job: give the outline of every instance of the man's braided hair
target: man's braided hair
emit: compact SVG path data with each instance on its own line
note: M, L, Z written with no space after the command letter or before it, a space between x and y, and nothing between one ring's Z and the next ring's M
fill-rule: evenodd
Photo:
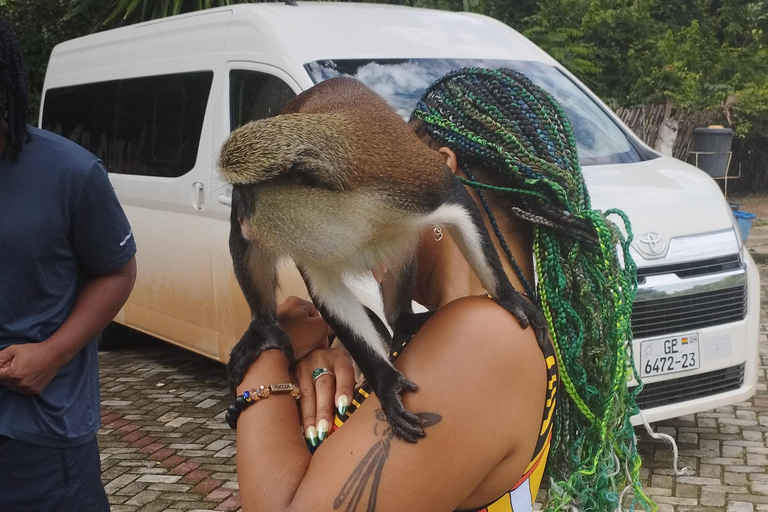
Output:
M535 297L548 323L550 337L556 350L561 380L568 394L558 400L551 452L548 465L550 480L548 510L571 509L603 512L615 510L628 492L624 506L656 508L642 490L639 473L640 461L630 417L638 411L634 391L627 390L627 380L636 375L632 358L630 317L637 286L636 267L628 252L632 234L627 217L617 209L602 213L592 209L579 162L574 133L565 112L553 97L520 73L507 69L494 70L473 68L450 72L428 88L413 114L413 120L437 143L452 148L468 177L464 182L476 190L502 247L507 247L483 192L488 189L510 196L516 205L508 213L533 222L533 246L537 280L536 290L525 280L507 248L507 256L531 297ZM473 173L473 167L503 178L506 186L480 184ZM627 237L606 216L614 215L623 221Z
M27 124L29 116L28 99L28 83L19 43L10 25L4 19L0 18L0 113L8 125L6 150L1 156L14 161L18 156L28 136Z

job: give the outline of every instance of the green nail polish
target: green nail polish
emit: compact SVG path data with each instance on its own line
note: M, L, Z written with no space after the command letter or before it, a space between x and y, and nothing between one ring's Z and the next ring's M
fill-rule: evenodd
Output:
M340 414L342 415L346 414L349 406L350 401L348 395L340 395L337 400L337 407Z
M317 427L318 435L320 442L324 441L327 436L329 429L329 422L325 419L321 419L318 423Z
M313 447L317 447L319 443L317 430L315 426L311 426L306 429L306 437L311 445Z

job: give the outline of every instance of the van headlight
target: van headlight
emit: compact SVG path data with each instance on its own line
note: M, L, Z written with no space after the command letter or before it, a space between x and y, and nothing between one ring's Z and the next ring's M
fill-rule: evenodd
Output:
M732 227L735 237L737 241L739 252L741 252L743 247L743 242L741 234L741 231L736 218L732 210L731 212Z

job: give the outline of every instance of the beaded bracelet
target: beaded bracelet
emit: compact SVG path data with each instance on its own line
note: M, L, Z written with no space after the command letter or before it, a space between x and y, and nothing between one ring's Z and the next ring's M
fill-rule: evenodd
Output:
M228 407L225 416L225 418L230 428L236 429L238 417L247 407L259 400L269 397L272 393L279 394L290 393L297 401L301 395L299 387L291 383L284 383L278 384L263 385L256 389L246 391L241 395L237 396L235 402Z

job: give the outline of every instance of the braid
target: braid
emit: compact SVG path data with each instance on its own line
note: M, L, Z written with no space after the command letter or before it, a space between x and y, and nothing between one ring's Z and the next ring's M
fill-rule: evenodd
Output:
M535 300L536 296L535 291L527 279L517 263L508 245L501 232L495 217L482 189L478 188L476 191L483 207L489 219L492 229L515 273L520 280L524 287L527 295L531 300ZM467 164L462 162L464 171L472 181L476 181L473 173L471 169Z
M435 142L453 149L468 176L464 182L478 191L485 211L492 215L481 190L488 189L514 197L518 204L508 213L533 222L538 302L544 313L556 352L562 383L567 392L558 402L548 469L551 480L548 510L562 510L573 506L586 511L616 510L625 491L634 495L630 507L656 508L642 490L639 473L640 461L630 417L638 412L634 393L627 389L627 379L640 377L634 371L630 317L637 286L636 267L628 252L632 234L628 219L620 210L593 211L580 167L573 130L563 109L552 96L521 74L507 69L495 70L471 68L451 72L429 87L412 115ZM503 177L507 187L479 183L470 171L473 164ZM622 220L627 237L607 216L614 215ZM503 248L507 246L500 231L493 229Z
M23 144L27 141L28 135L27 125L29 116L28 99L28 81L22 58L22 53L17 39L11 27L4 19L0 18L0 115L6 114L4 118L8 125L5 154L0 155L10 160L15 160L21 152Z

